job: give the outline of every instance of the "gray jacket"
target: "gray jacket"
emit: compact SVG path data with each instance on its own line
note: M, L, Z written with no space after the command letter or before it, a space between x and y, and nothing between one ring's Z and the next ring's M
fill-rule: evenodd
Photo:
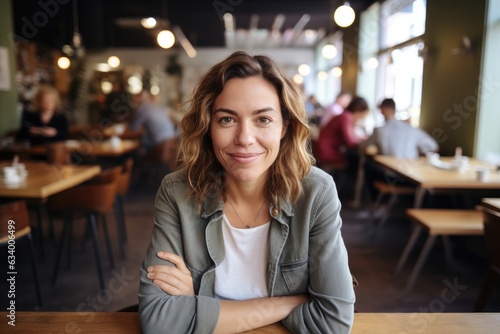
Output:
M220 309L219 301L214 295L215 268L224 258L222 231L223 201L216 195L206 199L203 206L201 216L196 213L194 202L189 196L189 187L184 173L180 171L166 176L157 192L155 222L152 239L140 271L139 310L142 329L146 333L213 333L218 320ZM272 216L269 235L269 251L267 267L268 296L279 296L309 293L311 301L297 308L281 323L294 333L349 333L353 320L355 298L346 249L341 234L340 204L334 182L330 176L314 166L303 181L303 193L295 205L282 200L280 215ZM196 296L169 296L146 277L147 266L159 264L173 265L155 256L159 250L172 252L181 256L192 274ZM251 321L269 310L256 309L250 315L234 321L242 323Z

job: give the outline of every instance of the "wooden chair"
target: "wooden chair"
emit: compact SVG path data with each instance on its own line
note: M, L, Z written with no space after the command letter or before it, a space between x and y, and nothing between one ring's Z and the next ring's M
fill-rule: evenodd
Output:
M398 276L405 264L422 231L426 230L429 233L427 239L412 271L404 293L409 292L413 287L432 248L438 236L442 236L446 260L450 269L452 265L451 248L448 237L455 235L483 235L483 228L482 215L480 211L472 210L431 209L408 209L407 214L415 223L414 229L406 246L398 262L394 275Z
M155 180L161 179L164 175L177 169L177 152L179 141L179 137L167 139L156 145L146 154L143 160L142 158L143 166L141 169L146 165L149 165L153 167L153 173L150 173L155 176Z
M71 153L66 147L64 142L55 142L46 144L47 156L47 161L50 163L55 163L65 165L71 164Z
M57 255L52 278L53 285L56 283L63 251L65 243L68 242L68 264L70 263L71 255L71 242L70 240L72 232L73 218L87 217L87 227L92 236L100 288L105 290L104 280L101 262L101 255L97 233L97 222L99 217L101 217L104 234L108 255L110 267L114 269L114 263L108 228L106 218L106 213L113 212L113 208L119 179L122 167L118 166L104 171L84 185L80 185L55 195L49 198L49 213L52 218L59 218L64 220L63 228L58 247Z
M0 205L0 247L9 247L8 250L12 249L9 246L15 243L16 248L19 240L26 238L29 247L30 259L34 280L37 303L37 307L41 307L42 303L42 299L35 260L34 248L33 243L27 207L25 201L20 200ZM14 264L12 268L5 266L7 272L11 271L16 272L16 264ZM17 262L23 261L21 256L16 257ZM8 224L11 220L14 224ZM15 254L19 254L17 249Z
M475 313L481 311L485 306L496 278L500 277L500 214L485 208L483 208L484 228L484 238L487 246L491 254L491 260L489 268L487 270L484 281L474 308Z
M131 180L133 168L134 163L132 158L128 158L125 163L122 171L118 179L116 196L115 201L116 222L117 224L120 255L123 258L125 258L125 249L124 245L127 241L126 223L125 221L124 206L123 204L125 196L127 195Z

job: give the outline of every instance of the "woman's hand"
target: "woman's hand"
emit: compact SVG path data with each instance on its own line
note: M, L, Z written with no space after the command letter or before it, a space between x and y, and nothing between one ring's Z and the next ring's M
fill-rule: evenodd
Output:
M182 258L175 254L167 252L160 252L156 255L161 259L171 262L175 266L157 265L148 267L147 272L148 272L147 277L150 279L165 292L173 296L184 295L194 296L194 290L192 277Z
M35 135L39 135L45 137L53 137L57 135L57 131L56 129L52 127L48 127L44 126L45 127L31 127L30 129L30 133Z

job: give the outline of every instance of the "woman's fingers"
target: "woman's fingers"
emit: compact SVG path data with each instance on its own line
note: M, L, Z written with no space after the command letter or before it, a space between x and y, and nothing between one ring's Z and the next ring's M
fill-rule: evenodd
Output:
M187 274L187 273L191 274L189 270L185 264L183 258L173 253L161 251L157 253L157 256L162 259L170 262L174 264L178 269Z
M147 277L160 287L164 291L172 295L181 295L181 294L194 296L194 288L191 273L185 264L183 259L179 256L175 254L167 252L157 252L158 257L171 263L175 266L162 265L150 266L147 270L148 272Z

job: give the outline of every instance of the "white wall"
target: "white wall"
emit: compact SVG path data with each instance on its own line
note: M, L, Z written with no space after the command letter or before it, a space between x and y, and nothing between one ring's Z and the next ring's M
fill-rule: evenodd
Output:
M491 153L496 154L500 156L500 133L499 129L500 119L500 63L497 58L500 53L500 20L500 0L489 0L488 7L484 48L479 91L479 109L477 123L475 146L474 150L477 157L484 157Z

